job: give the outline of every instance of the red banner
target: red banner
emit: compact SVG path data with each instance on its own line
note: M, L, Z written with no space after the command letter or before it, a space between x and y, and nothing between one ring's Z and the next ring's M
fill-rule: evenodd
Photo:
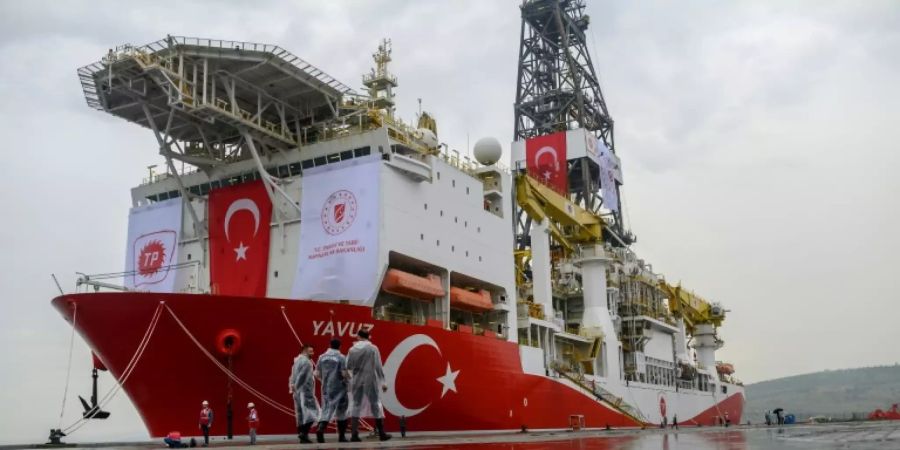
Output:
M235 186L213 190L209 195L210 275L211 290L214 294L265 297L266 293L272 205L262 180Z
M526 167L529 175L551 187L558 192L565 194L568 192L566 144L566 133L562 131L553 134L534 137L526 141Z

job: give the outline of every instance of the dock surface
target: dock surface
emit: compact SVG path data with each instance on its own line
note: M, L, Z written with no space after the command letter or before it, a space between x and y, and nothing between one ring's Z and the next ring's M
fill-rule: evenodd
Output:
M713 450L748 450L779 449L796 450L837 448L866 450L900 449L900 422L882 422L799 425L781 427L749 426L685 428L674 429L559 431L497 434L427 435L411 434L402 439L396 432L392 441L380 442L371 436L361 443L338 444L333 433L326 435L326 444L299 444L297 440L286 437L261 437L256 446L250 446L247 436L237 436L231 441L216 437L209 447L233 450L295 449L389 449L393 448L438 450L445 449L498 450L576 449L585 450L676 450L680 449ZM81 443L73 447L81 449L164 449L161 439L153 442L118 443ZM29 448L51 448L36 445ZM0 448L24 448L5 446Z

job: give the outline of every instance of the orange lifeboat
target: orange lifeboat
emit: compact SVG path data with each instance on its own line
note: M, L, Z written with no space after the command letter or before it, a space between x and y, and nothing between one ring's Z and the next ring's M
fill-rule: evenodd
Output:
M381 287L386 292L392 294L417 300L430 301L435 298L444 296L445 292L441 285L441 281L439 276L432 274L422 277L396 269L389 269L386 274Z
M734 368L733 364L729 363L718 363L716 366L717 371L719 374L730 375L734 373Z
M451 307L474 312L482 312L489 311L493 309L490 293L485 290L481 290L473 292L459 287L450 287L450 301Z

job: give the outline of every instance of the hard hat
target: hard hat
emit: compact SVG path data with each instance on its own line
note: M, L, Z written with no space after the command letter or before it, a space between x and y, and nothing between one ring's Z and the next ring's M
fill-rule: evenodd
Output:
M255 406L253 402L249 402L251 403L248 403L247 407L250 408L254 408Z
M207 406L209 405L208 401L204 400L203 402L202 400L202 404L203 406Z

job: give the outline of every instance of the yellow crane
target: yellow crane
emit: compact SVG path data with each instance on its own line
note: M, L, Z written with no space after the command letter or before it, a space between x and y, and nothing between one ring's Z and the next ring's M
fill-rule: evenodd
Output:
M552 236L560 244L569 252L573 252L580 243L602 243L602 231L605 224L601 217L579 206L566 197L556 192L527 174L521 174L516 177L516 200L520 207L534 220L541 221L548 218L548 227Z
M670 311L678 317L683 318L688 332L693 334L695 326L699 324L711 324L716 327L720 326L725 317L725 310L717 304L713 304L699 296L683 288L679 285L673 286L664 281L660 281L659 287L668 298L669 307Z

